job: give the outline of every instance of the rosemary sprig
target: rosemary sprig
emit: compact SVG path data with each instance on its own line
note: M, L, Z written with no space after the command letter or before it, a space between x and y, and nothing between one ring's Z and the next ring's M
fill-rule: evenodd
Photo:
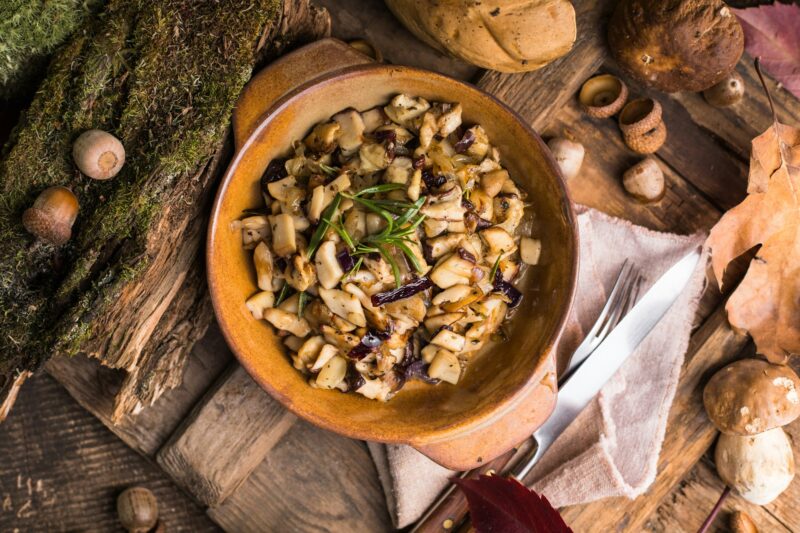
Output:
M298 311L297 313L298 317L302 317L303 311L309 298L308 293L304 291L300 291L298 299Z
M330 176L337 174L342 170L338 167L330 166L323 163L318 162L317 164L322 171L326 174Z
M330 226L330 222L333 215L340 205L342 198L341 192L334 197L334 199L322 214L320 221L310 240L306 254L308 259L311 259L319 246L327 230Z
M494 283L496 274L498 270L499 265L502 255L502 253L500 253L495 261L493 266L490 272L490 276L489 278L492 283Z
M276 307L285 300L288 295L289 289L289 284L285 282L280 291L278 297L275 302L274 305Z
M356 193L351 196L360 197L369 194L373 194L392 191L401 189L405 187L405 185L397 183L389 183L385 184L380 184L368 187L367 187Z

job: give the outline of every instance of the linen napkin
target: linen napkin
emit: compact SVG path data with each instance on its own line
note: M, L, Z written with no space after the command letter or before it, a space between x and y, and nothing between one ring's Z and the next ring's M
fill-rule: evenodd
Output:
M660 322L591 403L556 441L525 480L527 484L545 496L556 507L587 502L611 496L634 498L644 492L654 481L667 418L694 323L698 300L705 284L705 261L703 257L689 285ZM579 206L576 210L580 239L580 261L576 299L558 349L559 369L563 369L569 357L599 315L625 258L631 258L646 278L640 295L674 263L705 240L705 235L681 236L653 231L607 215L593 209ZM416 521L446 485L453 472L440 466L409 446L368 443L381 480L389 509L396 527L403 527Z

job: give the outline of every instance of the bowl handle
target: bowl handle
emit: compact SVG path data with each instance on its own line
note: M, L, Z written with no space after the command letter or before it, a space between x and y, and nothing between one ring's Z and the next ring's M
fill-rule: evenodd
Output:
M454 470L463 471L470 470L496 458L523 442L538 428L543 424L555 407L557 391L555 367L555 357L549 356L544 366L544 372L538 375L545 376L519 401L517 405L497 419L475 430L452 439L428 444L412 444L414 448L441 465Z
M312 80L344 68L357 65L372 63L373 60L340 40L332 38L326 38L311 43L283 56L270 64L253 77L244 88L238 100L233 113L233 128L235 145L237 152L252 133L268 110L281 98L294 89Z

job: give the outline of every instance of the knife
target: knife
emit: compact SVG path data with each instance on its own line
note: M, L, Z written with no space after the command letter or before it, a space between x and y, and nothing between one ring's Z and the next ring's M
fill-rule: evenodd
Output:
M592 400L661 319L677 299L692 277L701 256L699 247L686 255L662 275L582 364L571 370L565 377L557 398L557 404L547 421L533 433L534 446L513 468L510 475L522 480L556 439ZM442 496L436 500L412 529L412 533L452 531L465 517L468 511L466 499L453 483ZM514 452L509 452L477 470L464 473L460 477L472 477L491 469L500 470L510 459Z

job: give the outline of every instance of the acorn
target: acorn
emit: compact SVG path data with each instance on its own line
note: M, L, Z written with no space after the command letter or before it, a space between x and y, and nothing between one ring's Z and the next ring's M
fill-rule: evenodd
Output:
M23 213L22 222L26 230L40 239L56 245L61 245L67 242L71 236L71 229L76 219L79 208L78 200L69 188L61 186L55 186L46 189L40 193L34 202L33 206L29 208Z
M119 519L123 527L130 533L144 533L148 532L155 527L158 522L158 504L156 499L151 491L143 487L131 487L122 492L117 499L117 511Z
M121 169L125 161L125 151L121 141L111 134L97 129L92 129L84 132L77 138L73 145L73 160L80 171L91 178L99 180L106 180L115 176Z
M557 137L549 140L547 144L551 151L555 160L559 167L565 179L569 180L577 176L581 168L585 153L585 148L581 143L562 137Z
M626 102L628 95L628 89L624 82L615 76L608 74L602 74L591 78L584 83L578 95L578 99L584 111L590 116L596 118L608 118L620 111Z
M716 107L726 107L734 104L740 101L744 95L745 89L744 81L738 72L733 71L721 81L703 92L704 97L708 103Z
M641 202L646 203L655 202L659 200L664 196L666 189L663 172L657 162L652 158L647 157L626 171L623 175L623 185L626 191L632 196Z

